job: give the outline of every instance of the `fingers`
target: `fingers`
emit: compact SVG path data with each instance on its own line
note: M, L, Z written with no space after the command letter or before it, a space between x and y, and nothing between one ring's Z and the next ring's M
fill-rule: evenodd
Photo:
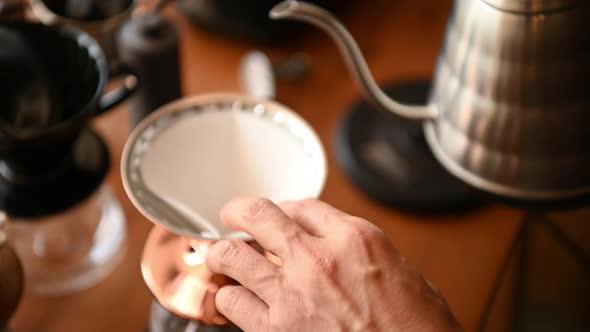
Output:
M224 286L217 292L215 301L216 306L220 313L230 320L245 332L256 331L267 331L268 319L268 306L259 298L253 293L247 289L241 286Z
M314 239L295 222L288 217L280 208L270 201L266 199L252 198L237 198L229 202L221 211L221 219L225 225L231 228L243 231L251 235L262 247L276 255L283 260L293 256L294 252L297 248L297 242L310 241Z
M220 241L211 247L208 253L206 261L207 266L212 272L225 275L237 281L242 285L249 289L264 301L268 303L278 287L279 279L282 273L279 266L276 265L243 241Z
M346 221L344 220L348 215L328 204L315 199L307 199L300 201L290 201L279 204L280 208L293 220L299 224L299 226L310 234L317 237L325 237L336 230L334 228Z

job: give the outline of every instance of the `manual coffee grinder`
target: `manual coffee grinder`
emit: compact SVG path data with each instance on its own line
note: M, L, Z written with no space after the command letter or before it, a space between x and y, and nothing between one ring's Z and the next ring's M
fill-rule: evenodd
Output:
M145 217L155 224L145 244L141 265L144 280L154 296L149 327L150 332L199 331L240 331L216 310L215 295L219 288L236 282L224 276L212 274L205 265L205 258L210 247L217 241L223 239L241 239L258 248L248 234L227 229L219 222L219 211L232 197L246 195L268 198L276 202L320 196L326 176L326 159L323 148L316 134L307 123L294 112L274 101L246 95L230 93L219 93L185 98L168 104L151 114L134 129L127 142L122 157L121 172L125 189L132 202Z
M117 47L121 61L136 74L141 83L140 87L130 101L131 123L133 128L149 114L165 104L181 97L182 93L180 58L180 35L174 22L161 13L172 0L159 0L155 6L141 15L136 15L123 24L117 38Z
M0 52L0 101L3 111L0 117L0 209L6 214L8 239L23 263L27 290L40 294L62 294L85 289L104 279L114 268L122 258L126 234L125 217L116 199L104 184L110 161L106 144L88 124L94 116L111 109L131 95L135 87L132 80L125 80L125 84L104 95L109 73L106 58L97 42L84 32L70 28L60 28L26 22L0 23L0 42L3 46Z

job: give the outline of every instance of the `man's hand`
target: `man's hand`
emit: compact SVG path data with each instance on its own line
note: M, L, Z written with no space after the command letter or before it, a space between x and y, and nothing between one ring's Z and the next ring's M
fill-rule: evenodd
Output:
M442 297L399 254L381 230L366 220L348 215L318 200L283 203L280 207L265 199L239 198L226 205L221 214L222 221L229 227L249 233L266 250L281 258L281 266L273 263L246 243L239 241L220 241L211 248L207 258L207 265L214 272L226 275L238 281L242 286L225 286L217 292L216 303L219 311L245 331L302 331L307 332L322 331L461 331Z

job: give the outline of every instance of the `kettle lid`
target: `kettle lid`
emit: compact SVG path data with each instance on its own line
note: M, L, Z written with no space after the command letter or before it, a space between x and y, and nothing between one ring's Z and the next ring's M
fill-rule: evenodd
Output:
M550 12L567 9L575 6L582 2L579 0L481 0L486 3L501 10L523 14L536 14Z

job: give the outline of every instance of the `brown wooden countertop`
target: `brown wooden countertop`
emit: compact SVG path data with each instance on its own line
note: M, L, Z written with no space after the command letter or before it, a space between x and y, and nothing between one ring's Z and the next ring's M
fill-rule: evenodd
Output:
M322 199L350 213L364 217L384 229L399 249L431 281L442 290L456 315L468 332L475 330L502 258L516 231L521 213L501 206L489 206L464 215L441 217L427 217L405 214L371 200L352 185L339 168L334 157L332 140L340 119L359 94L332 42L321 32L305 36L281 49L262 48L274 58L287 56L293 52L307 52L313 63L313 73L303 81L280 83L278 99L298 112L314 126L327 149L329 161L329 177ZM98 119L96 125L110 144L113 161L109 184L123 204L128 221L129 235L125 260L107 280L84 292L60 298L42 298L26 294L12 323L15 332L34 331L69 332L79 331L140 332L147 324L151 296L140 275L139 260L144 242L151 225L133 207L123 192L119 171L120 154L128 132L128 115L124 106ZM357 2L343 17L358 40L378 81L384 83L391 80L430 76L441 41L452 1L376 0ZM170 8L167 13L176 19L182 34L183 80L185 95L217 91L239 91L238 68L242 55L256 45L232 41L197 29Z

